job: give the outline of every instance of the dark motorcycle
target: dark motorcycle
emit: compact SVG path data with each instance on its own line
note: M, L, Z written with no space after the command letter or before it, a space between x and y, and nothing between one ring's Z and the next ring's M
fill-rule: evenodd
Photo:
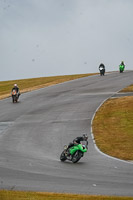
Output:
M78 144L73 146L68 149L68 146L66 145L64 146L64 150L61 154L60 156L60 160L64 162L66 160L72 161L73 163L77 163L84 155L85 152L87 152L87 148L86 145L85 145L81 143L82 144Z
M105 69L102 67L99 68L100 74L102 76L104 76L105 72Z
M12 102L15 103L16 102L17 104L19 96L16 91L17 90L13 90L12 93Z

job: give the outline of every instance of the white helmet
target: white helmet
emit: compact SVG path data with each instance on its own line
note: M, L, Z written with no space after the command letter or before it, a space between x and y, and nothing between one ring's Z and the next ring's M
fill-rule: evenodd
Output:
M15 87L17 87L17 84L14 84Z

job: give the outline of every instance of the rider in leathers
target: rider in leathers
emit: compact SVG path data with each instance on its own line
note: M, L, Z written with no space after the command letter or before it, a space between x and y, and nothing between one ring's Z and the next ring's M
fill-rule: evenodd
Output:
M105 66L102 62L99 66L99 72L101 67L102 68L103 68L105 74Z
M81 143L81 141L86 141L86 147L88 150L88 138L87 134L83 134L83 136L77 137L74 139L72 143L69 143L67 150L71 147L75 145L77 145ZM68 156L70 153L71 152L68 152Z
M20 94L19 88L16 83L15 85L14 83L14 88L13 86L12 91L15 90L19 98Z

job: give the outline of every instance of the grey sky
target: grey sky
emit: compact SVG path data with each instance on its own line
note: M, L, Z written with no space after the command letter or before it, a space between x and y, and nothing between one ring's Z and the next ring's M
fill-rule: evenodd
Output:
M133 0L0 0L0 77L0 81L27 78L59 75L87 73L97 72L99 65L102 61L105 65L107 71L118 70L118 66L123 59L126 65L126 69L132 69L133 63L132 55L133 49Z

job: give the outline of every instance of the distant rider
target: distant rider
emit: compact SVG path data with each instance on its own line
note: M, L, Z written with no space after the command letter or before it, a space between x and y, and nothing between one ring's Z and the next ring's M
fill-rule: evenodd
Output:
M102 62L99 66L99 72L101 68L102 70L103 68L105 74L105 66Z
M125 65L123 60L119 66L123 66L125 70Z
M124 71L125 67L124 61L123 60L119 66L119 69L120 73Z
M20 94L19 88L16 83L15 85L14 83L14 88L13 86L12 91L15 90L19 98Z

